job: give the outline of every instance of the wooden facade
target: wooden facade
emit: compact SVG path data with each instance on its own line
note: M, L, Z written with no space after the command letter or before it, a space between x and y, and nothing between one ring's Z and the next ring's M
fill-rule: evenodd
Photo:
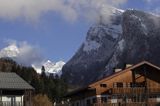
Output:
M72 92L71 92L66 96L70 101L68 105L71 106L130 106L157 106L160 102L160 68L146 61L141 62L141 63L128 67L125 69L121 71L117 72L110 76L98 81L91 84L84 88L76 90Z

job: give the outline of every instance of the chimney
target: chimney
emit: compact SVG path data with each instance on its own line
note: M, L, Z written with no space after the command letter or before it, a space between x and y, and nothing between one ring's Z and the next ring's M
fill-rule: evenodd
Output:
M122 71L122 69L115 69L115 71L114 69L115 73Z
M128 68L134 65L131 64L126 64L126 67L124 68Z

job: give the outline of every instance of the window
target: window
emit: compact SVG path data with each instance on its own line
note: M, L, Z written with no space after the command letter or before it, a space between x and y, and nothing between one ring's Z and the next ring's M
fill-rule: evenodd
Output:
M76 106L79 106L79 102L78 103L77 101Z
M72 106L74 106L74 103L72 103Z
M91 102L89 98L86 102L87 102L87 106L90 106L91 104Z
M132 102L138 102L135 100L137 100L136 96L134 95L132 98Z
M121 82L117 82L117 87L123 87L123 83Z
M138 82L134 84L136 85L134 86L139 87L145 87L145 83L143 82Z
M100 84L100 87L105 87L103 88L107 87L107 84Z
M145 87L145 82L137 82L135 83L131 82L130 85L132 87Z
M95 98L93 98L92 101L92 103L97 103L97 99Z
M113 83L113 88L117 88L117 83Z
M101 99L102 103L106 103L107 101L107 97L101 97Z

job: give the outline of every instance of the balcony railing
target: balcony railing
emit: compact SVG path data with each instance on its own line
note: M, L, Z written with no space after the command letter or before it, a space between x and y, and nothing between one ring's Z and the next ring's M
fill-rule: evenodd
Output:
M139 94L147 92L150 93L160 93L160 88L147 88L146 91L144 87L133 87L131 88L112 88L112 94L125 94L134 93Z
M149 88L146 90L150 93L160 93L160 88Z
M140 102L134 102L130 103L96 103L90 106L146 106L147 103L147 105L148 106L159 106L160 104L155 102L148 102L150 103Z
M23 106L23 103L21 102L13 102L13 103L9 101L1 101L0 104L0 106Z
M145 88L112 88L112 93L115 94L122 94L135 93L141 93L145 92Z

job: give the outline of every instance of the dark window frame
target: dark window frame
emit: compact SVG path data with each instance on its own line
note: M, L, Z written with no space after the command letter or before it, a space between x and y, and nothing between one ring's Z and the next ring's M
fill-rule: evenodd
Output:
M106 88L107 86L107 84L100 84L100 87L102 87Z
M116 83L117 87L118 88L123 88L123 82L118 82Z

